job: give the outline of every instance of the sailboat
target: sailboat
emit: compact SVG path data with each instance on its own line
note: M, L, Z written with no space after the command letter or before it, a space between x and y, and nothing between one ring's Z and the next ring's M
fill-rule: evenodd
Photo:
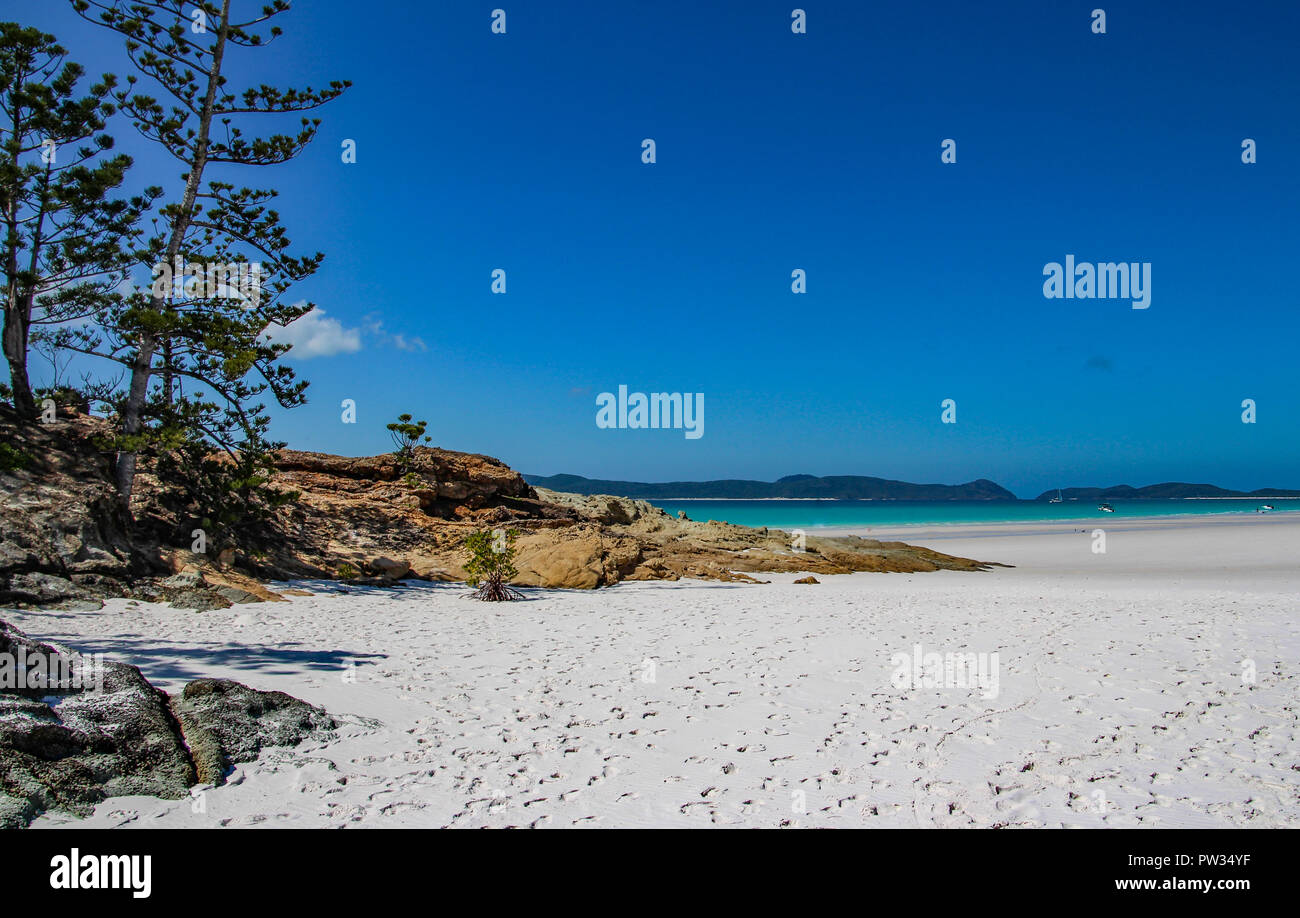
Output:
M1063 502L1062 494L1060 488L1058 488L1058 493L1056 497L1049 499L1049 503L1055 504Z
M1113 507L1108 503L1102 503L1098 506L1098 510L1103 512L1114 513L1115 511Z

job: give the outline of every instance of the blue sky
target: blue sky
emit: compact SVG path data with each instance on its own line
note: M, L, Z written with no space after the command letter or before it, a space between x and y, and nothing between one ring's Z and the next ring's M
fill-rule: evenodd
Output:
M1295 3L1108 3L1106 35L1092 34L1089 3L1045 2L886 4L807 2L808 34L791 34L791 2L412 2L301 0L280 20L287 34L265 51L238 51L231 62L232 83L316 84L345 77L356 85L326 109L318 142L294 163L239 176L281 190L280 209L298 249L327 253L323 269L300 290L325 313L302 338L321 354L289 359L312 384L308 406L276 414L275 434L295 447L359 455L389 449L385 423L404 410L427 420L436 445L497 456L524 472L648 480L856 473L931 483L990 478L1026 497L1051 487L1184 480L1244 488L1300 486L1295 252L1300 241L1300 86L1294 52L1300 9ZM705 436L688 440L681 431L597 429L595 396L622 384L633 390L705 393ZM1043 266L1070 254L1082 261L1151 262L1151 308L1135 311L1126 300L1043 298ZM0 15L53 31L92 72L128 72L117 35L86 25L62 2L0 2ZM176 171L117 122L118 147L137 155L136 183L177 187ZM491 34L492 7L505 6L507 34ZM507 270L508 293L490 293L492 269ZM1241 424L1242 399L1257 400L1258 423ZM1242 139L1258 141L1258 163L1241 163ZM340 423L340 402L357 401L357 424ZM657 163L641 163L641 139L656 139ZM957 140L957 163L940 162L942 139ZM957 401L957 424L939 423L945 398ZM790 292L793 269L807 271L808 293ZM340 144L355 139L358 162L341 163Z

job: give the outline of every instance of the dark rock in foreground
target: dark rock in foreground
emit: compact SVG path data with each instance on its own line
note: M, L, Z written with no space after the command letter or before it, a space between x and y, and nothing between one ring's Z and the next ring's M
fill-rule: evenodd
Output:
M323 738L338 725L325 711L280 692L262 692L229 680L195 680L175 698L151 685L135 666L107 661L97 664L83 656L77 686L23 687L8 677L0 687L0 828L23 827L47 809L86 815L101 801L114 796L147 795L180 800L194 783L221 784L232 765L252 761L264 747L296 745L309 738ZM0 654L14 673L14 659L72 660L61 649L34 640L0 620Z
M188 683L179 695L171 699L171 708L188 743L200 783L220 785L233 765L255 760L265 746L294 746L313 736L324 734L337 728L337 722L321 709L281 692L260 692L233 680L200 679Z
M168 707L166 694L151 686L135 666L104 661L101 670L82 672L92 684L102 678L102 688L0 689L0 828L26 825L43 810L58 809L84 815L106 797L139 794L175 799L183 797L195 780L195 771ZM63 655L56 648L34 641L8 624L0 621L0 654L52 659Z

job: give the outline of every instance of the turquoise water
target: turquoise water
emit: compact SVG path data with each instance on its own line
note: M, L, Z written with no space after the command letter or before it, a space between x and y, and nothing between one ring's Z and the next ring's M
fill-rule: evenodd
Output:
M771 501L739 500L721 501L699 500L650 501L674 515L683 509L690 519L699 521L718 520L741 525L784 529L822 527L860 527L1011 522L1033 522L1084 519L1111 520L1140 517L1252 514L1264 503L1275 506L1274 514L1300 511L1300 498L1177 500L1111 500L1115 513L1100 512L1095 501L1067 501L1058 504L1036 501L827 501L805 500Z

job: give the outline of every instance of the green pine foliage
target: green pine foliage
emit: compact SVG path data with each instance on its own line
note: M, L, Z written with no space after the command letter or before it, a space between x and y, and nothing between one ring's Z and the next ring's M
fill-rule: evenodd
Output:
M30 465L30 457L16 448L4 443L0 443L0 472L15 471L25 469Z
M123 498L130 499L139 454L160 437L174 407L195 433L225 451L272 448L262 435L266 397L287 408L303 404L306 386L281 359L290 345L274 342L267 332L308 314L315 304L286 297L292 286L318 270L323 254L296 255L274 204L276 190L243 186L229 172L290 162L313 140L321 121L304 116L293 134L246 135L249 120L310 112L340 95L350 84L336 81L321 89L282 89L258 83L242 91L232 87L241 52L251 52L282 33L272 21L290 8L284 0L272 0L242 23L231 13L231 3L198 2L181 4L171 0L70 0L84 19L122 35L134 73L110 97L141 134L174 159L184 184L164 193L152 214L154 230L136 249L137 265L153 274L154 285L109 299L99 311L95 329L74 342L83 351L121 364L128 379L117 406L120 426L116 479ZM198 273L209 279L233 267L248 276L258 269L255 296L214 283L193 283ZM206 25L201 31L192 30L194 10L202 11ZM196 399L185 387L203 387L212 396Z
M0 274L4 287L3 350L11 379L11 397L18 415L30 420L38 415L28 372L28 353L42 343L56 352L67 336L65 325L89 319L110 300L132 262L131 248L143 233L137 224L160 190L152 188L139 195L120 199L110 196L122 183L133 160L127 155L112 155L115 140L103 130L115 109L112 97L118 81L109 73L81 94L82 66L66 60L67 52L51 35L10 22L0 23L0 170Z
M399 416L397 422L386 425L396 447L395 454L400 461L402 473L405 475L409 473L416 445L423 439L425 445L432 441L430 437L424 435L427 425L426 421L414 421L411 414L404 413Z

